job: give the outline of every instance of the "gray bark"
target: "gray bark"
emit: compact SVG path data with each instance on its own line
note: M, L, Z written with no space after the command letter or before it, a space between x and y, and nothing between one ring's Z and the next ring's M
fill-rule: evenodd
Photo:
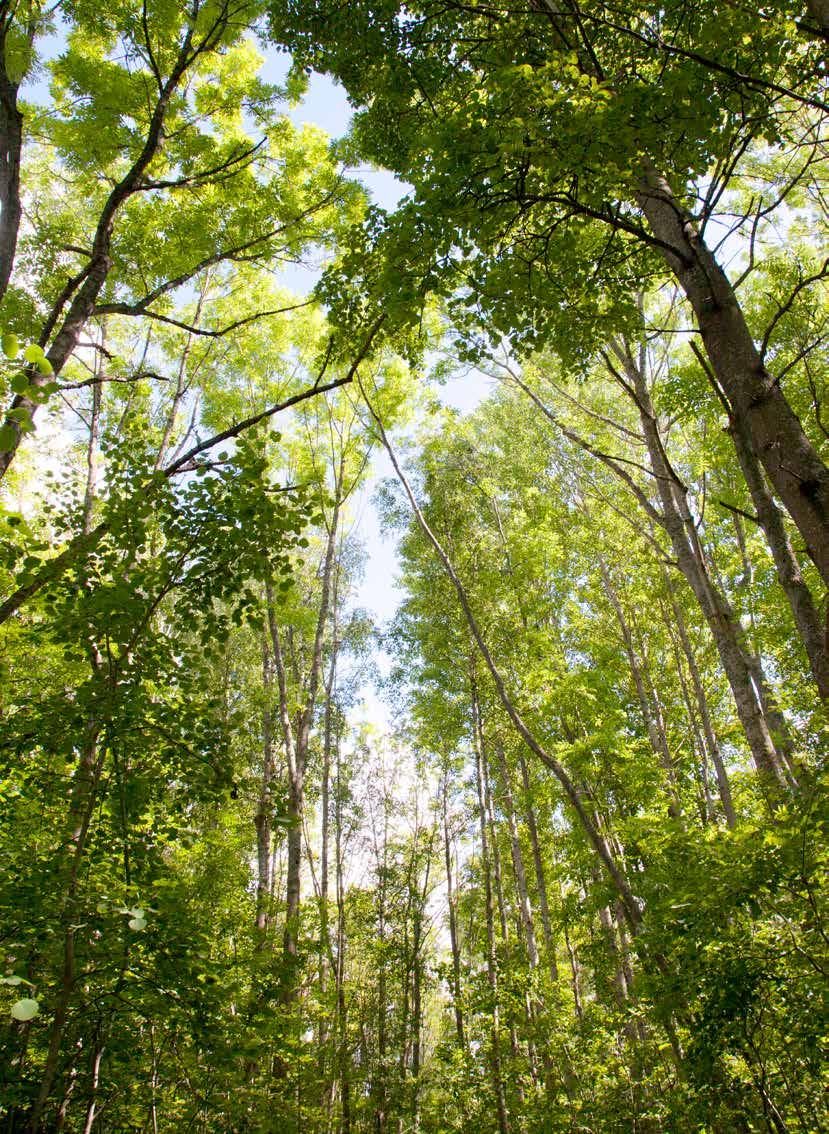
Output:
M688 635L683 614L673 594L665 572L666 583L674 616L674 622L688 667L708 751L714 766L720 800L728 826L734 830L737 820L732 798L729 779L724 763L718 739L712 724L707 698L693 648Z
M14 5L3 5L3 11L0 17L0 301L6 293L13 269L22 210L20 196L20 179L23 126L23 116L18 107L17 100L19 84L10 78L6 58L7 37L14 14Z
M821 698L829 699L829 655L827 651L826 634L817 611L813 597L804 579L788 535L783 517L768 488L763 472L743 423L736 418L732 421L730 432L742 471L775 564L778 579L789 603L798 633L807 655L812 673Z
M800 533L825 584L829 587L829 468L823 463L773 376L768 372L750 331L729 279L696 229L689 214L677 200L666 178L646 163L637 199L654 236L663 243L663 255L693 309L710 365L732 409L735 425L744 431L776 491Z
M556 955L556 944L552 929L547 888L535 811L532 803L529 770L522 750L519 746L518 754L524 797L524 815L529 835L534 867L539 909L551 978L554 983L558 980L558 971Z
M445 870L447 882L447 896L452 966L452 993L453 1009L458 1043L462 1051L466 1052L466 1045L462 1005L461 1000L460 955L457 920L457 899L454 891L448 809L448 774L444 774L442 788L442 816Z
M516 817L510 772L502 745L497 740L494 745L497 756L502 788L502 796L510 840L511 854L518 899L520 917L528 959L531 968L537 968L539 961L536 939L533 912L528 890L526 873Z
M668 461L659 432L657 421L641 367L634 361L629 348L614 348L623 365L634 392L651 464L656 479L661 505L660 519L670 539L679 568L695 595L715 642L721 662L733 694L736 708L757 770L771 781L784 785L786 781L774 739L752 678L751 666L742 637L742 630L728 601L715 585L711 577L695 523L688 506L686 491Z
M482 864L484 886L487 953L487 976L492 1002L491 1064L492 1068L492 1086L495 1097L499 1134L510 1134L510 1123L505 1094L501 1061L500 1032L500 1014L498 992L498 976L495 946L494 911L487 811L485 796L483 755L480 744L480 720L476 694L473 686L472 699L472 711L473 715L472 738L475 760Z

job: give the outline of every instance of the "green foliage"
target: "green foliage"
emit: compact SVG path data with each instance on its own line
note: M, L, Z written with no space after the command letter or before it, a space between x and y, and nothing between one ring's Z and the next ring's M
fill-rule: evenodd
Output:
M815 237L823 218L824 74L818 39L777 1L756 12L694 3L553 5L255 3L62 3L59 51L38 62L54 14L25 2L0 15L1 257L11 276L2 299L0 569L0 1121L4 1129L257 1134L532 1134L814 1133L825 1125L826 909L825 719L792 588L810 603L822 638L825 595L786 515L778 517L790 559L782 570L737 446L736 416L704 359L686 304L664 286L680 270L643 221L642 172L652 162L712 247L720 240L756 342L816 451L826 434L826 264ZM380 440L405 429L408 470L431 540L397 482L382 483L375 498L386 532L399 537L401 608L382 633L356 601L367 550L354 532ZM358 113L339 144L285 116L316 67L340 79ZM725 626L771 740L780 782L764 773L722 641ZM368 161L394 171L411 189L393 214L372 206L347 170ZM465 416L437 398L466 367L497 387ZM17 83L36 72L50 80L49 103L23 107L24 146L14 148ZM284 84L267 82L265 27L294 63ZM309 297L289 290L285 265L315 269ZM394 718L389 729L372 724L371 677ZM24 223L15 232L12 167L19 156Z

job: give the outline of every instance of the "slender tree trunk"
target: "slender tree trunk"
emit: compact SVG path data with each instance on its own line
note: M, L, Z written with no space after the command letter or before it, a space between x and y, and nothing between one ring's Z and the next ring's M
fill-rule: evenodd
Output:
M487 950L487 977L492 1005L491 1057L492 1085L496 1106L499 1134L511 1134L502 1073L499 992L495 940L494 913L487 813L484 782L483 755L480 745L480 725L476 694L473 685L472 702L473 726L473 747L475 755L476 777L481 844L482 867L484 878L485 915Z
M628 1000L628 988L610 908L603 905L599 910L599 921L607 950L613 969L612 986L617 1007L622 1011L626 1008Z
M266 626L262 635L262 666L264 701L262 713L263 745L263 766L256 812L254 818L257 847L256 934L256 948L258 952L264 948L270 917L271 880L270 876L271 856L271 841L273 800L271 792L274 772L273 721L274 688L273 677L273 663Z
M524 801L523 811L530 839L541 918L546 951L551 978L554 983L558 981L558 971L556 955L556 944L552 929L547 888L535 811L533 806L529 771L522 746L518 745L518 760L522 781Z
M509 941L509 931L504 894L500 847L498 842L488 764L488 751L484 738L481 715L479 707L479 744L481 752L484 798L490 835L490 859L492 866L493 881L501 940L505 947Z
M753 681L742 633L732 609L711 578L696 526L687 504L686 491L667 459L642 369L634 360L629 349L613 347L624 366L635 395L643 431L662 506L661 519L668 534L680 569L694 593L711 632L734 697L735 704L757 771L782 787L786 780L769 725Z
M332 608L333 616L331 654L327 679L325 684L321 795L320 803L321 817L320 903L320 939L319 984L321 996L325 1002L329 981L329 959L332 955L329 916L329 871L331 757L334 743L334 707L333 703L338 651L337 614L337 586L335 578ZM324 1015L320 1023L318 1063L320 1080L324 1082L329 1040L328 1018ZM325 1103L330 1121L331 1093L327 1090ZM333 1073L330 1078L333 1084Z
M681 691L692 739L692 750L699 757L694 762L700 790L699 803L702 824L707 825L715 816L715 806L710 783L709 754L705 739L702 733L697 711L689 687L685 669L685 660L673 625L665 605L660 603L665 624L670 638Z
M574 810L592 848L601 862L624 904L627 919L635 930L642 922L641 911L624 875L621 865L616 861L606 840L596 826L586 807L582 792L559 761L547 753L523 720L507 690L502 676L491 654L472 610L465 588L440 542L430 528L394 453L381 421L366 398L371 414L378 426L382 442L403 487L422 532L435 551L457 594L469 628L493 681L500 700L517 732L531 750L555 775Z
M423 1001L422 991L424 968L423 948L424 940L423 926L428 892L435 831L432 827L422 889L418 894L413 920L412 950L413 954L412 989L412 1017L411 1070L412 1087L410 1128L413 1134L419 1134L421 1123L421 1069L422 1065Z
M708 703L694 651L689 638L683 615L663 568L664 575L674 617L674 622L688 667L707 747L713 763L722 807L729 828L734 829L737 821L732 799L729 780L718 740L712 724Z
M17 104L18 84L9 78L7 58L7 38L12 17L13 6L8 4L0 17L0 301L4 297L10 281L15 259L17 241L22 211L20 197L20 179L23 125L23 116Z
M296 726L290 721L288 679L272 594L269 589L268 605L270 633L278 683L280 712L288 769L286 913L283 947L285 978L282 988L282 1000L287 1004L297 999L295 983L301 891L302 838L305 778L312 721L316 707L322 668L324 639L330 605L344 470L344 457L341 457L335 485L335 502L329 526L323 561L318 614L311 658L303 691L304 707L297 716Z
M378 973L376 1014L377 1028L377 1063L371 1089L374 1134L385 1134L387 1125L387 979L386 951L383 947ZM382 947L386 943L386 906L388 875L388 809L384 798L384 819L382 859L375 842L375 857L377 865L378 884L376 889L378 936Z
M462 1052L466 1053L466 1045L462 1004L461 1000L460 951L458 936L456 897L453 885L452 858L449 825L448 792L448 771L444 774L442 786L442 818L445 868L447 883L447 896L452 967L452 993L453 1007L458 1044Z
M91 1087L91 1094L89 1102L83 1130L83 1134L91 1134L95 1121L97 1105L97 1095L100 1076L100 1067L104 1052L103 1046L99 1046L95 1052L93 1060Z
M694 311L710 365L731 406L734 425L751 444L784 506L796 525L825 584L829 587L829 470L816 452L777 382L768 371L750 331L729 279L696 229L690 215L675 197L667 179L647 163L637 198L653 234L663 243L663 255Z
M490 860L492 869L492 880L498 916L502 946L506 956L509 943L509 928L504 891L502 863L494 810L494 805L489 772L489 758L483 730L483 724L479 701L473 685L473 693L478 709L477 715L483 784L484 800L489 831ZM520 1050L515 1023L515 1013L511 1010L508 1014L508 1028L511 1054L514 1066L518 1065ZM524 1093L519 1080L516 1084L519 1102L523 1109Z
M502 787L502 796L509 832L513 870L516 884L520 916L529 965L532 969L538 967L539 959L536 939L533 913L528 890L526 874L515 811L510 772L503 747L497 740L493 746L497 755Z
M70 854L63 892L64 896L61 918L63 929L63 957L61 978L53 1000L54 1006L40 1088L30 1116L29 1134L41 1134L43 1115L58 1074L65 1027L76 982L75 934L79 920L79 886L90 826L98 797L98 788L104 760L104 750L99 744L101 724L92 718L88 723L78 768L73 779L69 803L68 843Z
M94 505L97 497L98 470L98 450L102 401L102 368L99 355L96 361L96 376L98 380L92 385L92 400L89 423L89 437L87 449L87 472L85 485L82 520L82 531L85 536L89 536L93 528ZM105 340L105 328L102 328L102 347Z
M576 1014L579 1020L583 1020L583 1005L581 989L581 968L576 951L570 936L568 921L565 915L563 922L563 929L566 948L570 965L571 980Z
M341 1134L351 1134L351 1102L350 1083L351 1065L348 1046L348 1035L347 1004L345 992L346 932L343 845L343 810L344 788L342 777L342 764L339 743L336 748L336 777L334 818L335 822L335 893L337 908L337 946L335 974L337 993L337 1057L341 1110Z

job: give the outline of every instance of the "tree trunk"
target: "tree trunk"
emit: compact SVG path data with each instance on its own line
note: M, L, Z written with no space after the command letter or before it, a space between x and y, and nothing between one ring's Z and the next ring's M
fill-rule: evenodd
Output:
M0 301L4 297L10 281L15 259L17 241L22 211L20 197L20 179L23 124L23 117L17 105L18 84L9 78L6 54L8 31L12 17L7 8L0 23Z
M485 802L483 755L480 744L480 720L476 694L473 684L472 697L472 738L475 761L481 847L482 868L484 879L485 914L487 951L487 978L492 1004L491 1058L492 1088L495 1097L499 1134L510 1134L510 1125L502 1074L500 1032L500 1016L494 920L494 911L489 843L487 809Z
M279 692L279 703L288 774L286 911L283 945L284 977L281 996L285 1005L297 999L295 984L301 892L302 838L305 778L312 721L316 707L323 662L323 645L331 598L338 525L342 500L344 457L341 457L335 485L335 502L328 530L321 575L319 606L311 658L303 690L303 709L297 714L296 727L291 720L289 708L288 676L270 587L268 593L269 624Z
M513 868L517 891L520 917L529 964L533 969L538 966L539 958L536 940L533 913L528 890L526 874L520 840L511 785L510 773L503 747L497 740L494 745L497 756L502 786L504 809L508 824Z
M826 636L811 593L803 577L788 535L783 517L770 492L744 423L736 417L732 421L730 432L742 471L775 564L778 579L789 603L798 633L807 655L812 673L820 695L824 699L829 698L829 655L827 651Z
M730 281L696 229L689 214L676 199L666 178L647 163L637 198L653 234L663 243L663 255L694 311L708 359L732 409L735 428L744 432L797 528L825 584L829 587L829 468L823 463L783 394L778 382L770 375L754 341Z
M63 960L60 982L55 994L53 1019L49 1031L46 1059L43 1068L40 1089L30 1114L29 1134L41 1134L43 1115L58 1073L65 1027L76 982L75 932L79 921L78 891L89 830L98 797L98 788L104 760L104 750L98 743L102 725L90 719L77 771L73 779L69 803L68 843L70 850L61 915L63 930Z
M571 939L566 915L563 920L563 929L566 948L570 964L572 992L573 991L575 1011L579 1021L583 1020L583 1005L581 989L581 968L574 945Z
M336 775L334 816L335 826L335 884L337 911L337 946L335 975L337 994L337 1061L340 1090L341 1118L341 1134L351 1134L351 1107L350 1076L351 1066L348 1047L348 1033L347 1004L345 989L346 934L343 841L343 798L344 790L340 747L336 747Z
M452 967L452 993L453 1007L458 1044L462 1052L466 1053L466 1046L462 1005L461 1000L460 951L458 936L456 897L453 886L452 860L448 813L448 771L443 776L442 791L442 816L445 868L447 883L447 896Z
M662 508L661 521L669 537L680 569L694 593L714 639L721 662L733 694L736 708L757 770L770 781L784 787L786 782L779 754L775 746L770 727L754 684L741 630L731 606L712 581L694 520L688 507L685 487L678 479L666 456L644 375L626 346L614 349L623 364L634 392L651 464L657 483Z
M96 376L98 380L92 385L92 401L89 425L89 438L87 450L87 471L84 496L82 520L82 532L87 537L92 532L94 507L97 495L98 467L98 449L102 400L102 366L96 359ZM102 331L102 346L104 341L104 331Z
M699 757L694 762L695 773L700 791L698 798L701 821L704 827L712 820L715 814L715 805L711 790L708 748L699 723L698 712L694 704L685 670L685 661L671 617L664 604L660 603L663 619L671 641L673 655L692 740L692 751Z
M435 551L456 592L472 636L491 676L500 700L516 731L535 755L553 772L574 810L592 848L597 855L624 904L626 915L632 929L636 930L642 921L640 908L628 884L621 866L615 859L610 848L585 807L583 795L562 764L554 757L547 753L523 720L507 690L502 676L491 654L472 610L465 588L441 544L429 526L394 453L380 419L366 399L371 414L378 426L382 442L424 535Z
M554 984L558 979L558 971L556 955L556 944L552 929L546 881L541 853L540 843L535 811L532 803L531 786L528 769L522 746L518 745L518 758L522 781L524 800L524 815L530 839L538 896L538 900L546 951L551 978Z
M271 829L273 802L271 792L274 772L273 723L272 705L273 701L273 660L269 646L266 627L262 636L262 665L264 704L262 714L263 744L263 764L257 808L254 818L257 848L256 931L256 948L258 952L264 948L270 917L270 905L271 883L270 875L271 855Z
M681 810L676 784L676 775L660 713L648 694L641 664L635 650L632 634L606 564L600 557L599 564L605 593L613 607L620 630L625 650L651 747L665 773L668 798L668 811L672 818L680 820Z
M737 821L732 799L729 780L718 741L712 723L706 695L694 652L687 632L684 617L663 567L663 571L674 617L674 622L688 667L700 716L704 736L715 771L721 804L729 828L735 829Z

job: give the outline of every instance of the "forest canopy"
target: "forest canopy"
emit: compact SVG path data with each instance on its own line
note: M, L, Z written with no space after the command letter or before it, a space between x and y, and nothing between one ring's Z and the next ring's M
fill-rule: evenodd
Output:
M6 1134L733 1134L818 1134L826 1129L829 618L828 8L825 2L742 4L573 0L367 2L206 0L0 0L0 1129ZM309 121L311 88L351 116L342 138ZM375 170L396 177L400 200L371 197Z

